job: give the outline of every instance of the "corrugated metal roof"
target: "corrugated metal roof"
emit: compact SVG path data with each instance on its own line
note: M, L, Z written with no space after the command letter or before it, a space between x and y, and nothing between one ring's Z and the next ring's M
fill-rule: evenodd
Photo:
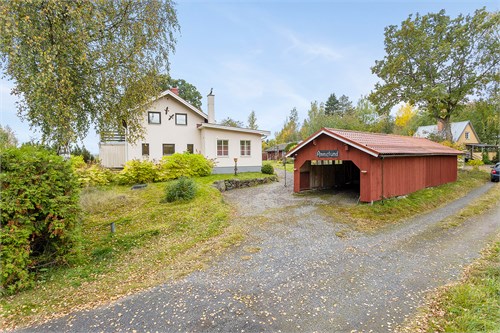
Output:
M356 131L328 128L324 128L314 134L293 150L287 155L290 156L302 147L320 135L325 134L366 152L374 156L409 155L457 155L462 154L462 152L424 138L394 135L390 134L362 132Z

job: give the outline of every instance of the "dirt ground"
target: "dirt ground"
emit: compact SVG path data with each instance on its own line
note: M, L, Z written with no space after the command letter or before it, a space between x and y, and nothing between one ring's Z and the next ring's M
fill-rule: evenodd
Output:
M355 204L357 198L352 195L293 195L292 176L288 174L286 188L281 171L281 181L273 184L225 192L224 199L236 208L236 216L232 222L246 228L248 236L244 243L218 258L209 269L191 274L183 279L123 299L106 307L72 314L37 327L24 330L31 332L75 331L82 332L121 331L154 332L344 332L390 332L415 311L427 291L458 278L463 267L479 256L479 251L500 228L500 206L485 215L478 216L453 229L442 229L438 223L497 184L488 184L473 191L465 197L432 212L385 229L375 234L352 232L338 234L346 228L333 217L324 215L317 205Z

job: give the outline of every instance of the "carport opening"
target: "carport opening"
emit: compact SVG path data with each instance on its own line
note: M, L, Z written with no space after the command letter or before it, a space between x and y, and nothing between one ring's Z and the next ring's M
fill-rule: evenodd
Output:
M360 189L360 170L351 160L309 160L304 163L300 169L300 191L309 190L331 191L333 194L342 193L351 194L359 197Z

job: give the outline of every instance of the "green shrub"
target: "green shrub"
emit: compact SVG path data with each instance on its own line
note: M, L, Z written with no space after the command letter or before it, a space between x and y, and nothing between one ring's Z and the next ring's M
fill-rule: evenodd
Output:
M274 174L274 169L272 165L270 164L264 164L261 169L261 172L265 174Z
M187 152L185 153L176 153L170 156L164 156L160 162L158 168L159 172L158 179L161 181L165 181L179 178L183 176L188 177L207 176L211 174L213 166L213 162L207 159L202 154L192 154Z
M491 162L489 158L489 155L487 151L483 151L482 154L482 162L485 164L491 164Z
M481 160L469 160L466 164L473 167L474 170L478 170L479 168L479 166L484 165L484 162Z
M122 184L144 183L148 183L156 181L158 177L158 170L156 166L153 162L146 160L142 161L138 160L132 160L127 162L123 170L119 173L118 177L118 181Z
M4 291L10 293L29 287L33 282L33 273L41 266L55 265L68 261L77 243L79 218L80 209L78 205L79 197L78 183L70 164L60 157L40 147L27 145L20 148L11 148L0 153L1 214L0 233L1 244L0 255L1 272L0 281Z
M114 175L112 171L101 166L97 164L91 164L90 166L80 169L74 170L78 178L79 182L82 187L97 186L103 186L108 185L114 181Z
M112 171L101 166L95 163L87 164L84 160L84 156L70 156L70 162L72 167L77 177L81 187L98 186L102 186L110 184L114 181L114 175Z
M164 201L168 202L181 201L188 201L194 198L196 194L197 189L196 184L192 179L182 176L177 180L170 183L166 187L166 195Z

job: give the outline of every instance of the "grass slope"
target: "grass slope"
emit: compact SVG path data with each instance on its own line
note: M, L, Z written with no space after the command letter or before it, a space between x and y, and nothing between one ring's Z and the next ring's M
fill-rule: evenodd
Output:
M9 297L1 297L1 327L6 328L40 322L55 316L60 316L77 309L92 307L148 287L156 285L200 268L215 255L243 239L243 235L238 229L229 227L230 207L224 203L220 192L210 186L214 181L236 177L229 175L214 175L195 179L199 190L194 199L188 202L159 203L164 196L165 183L150 184L144 189L131 191L129 186L110 186L102 189L90 188L82 192L81 201L85 214L82 226L81 258L77 265L70 267L51 268L39 275L36 287ZM238 175L238 180L267 177L260 173L243 173ZM117 232L112 234L109 227L113 221Z

